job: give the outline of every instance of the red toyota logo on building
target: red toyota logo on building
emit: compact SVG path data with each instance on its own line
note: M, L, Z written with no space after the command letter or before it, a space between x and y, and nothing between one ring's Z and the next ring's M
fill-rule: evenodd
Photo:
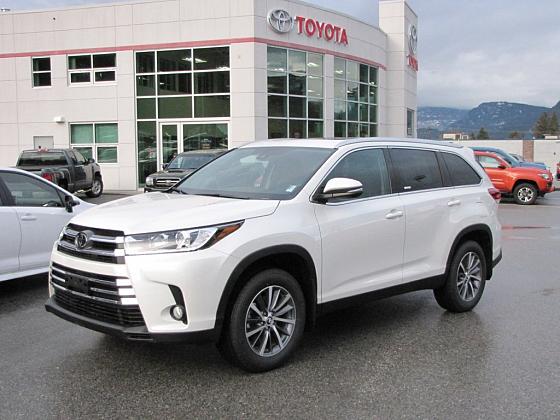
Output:
M268 21L271 27L278 33L286 33L292 31L294 24L294 19L297 25L297 30L298 34L305 34L309 37L314 37L339 44L348 45L348 39L346 29L329 23L321 22L315 19L298 16L292 18L288 11L280 9L274 9L269 12L268 17Z

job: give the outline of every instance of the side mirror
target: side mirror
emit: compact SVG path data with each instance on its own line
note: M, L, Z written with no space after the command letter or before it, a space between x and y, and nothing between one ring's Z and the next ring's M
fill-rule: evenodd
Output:
M95 159L91 158L88 158L87 161L88 164L92 164L95 163Z
M163 164L162 165L162 170L166 170L168 168L169 164L170 163L165 163Z
M508 168L506 167L508 166L501 164L498 166L498 169L504 170Z
M327 202L329 199L346 197L349 198L360 196L363 192L363 187L362 183L356 180L348 178L331 178L326 184L322 191L317 195L317 199L322 202Z
M68 213L72 213L73 211L73 207L80 204L79 201L75 201L72 196L66 195L65 194L64 201L65 208Z

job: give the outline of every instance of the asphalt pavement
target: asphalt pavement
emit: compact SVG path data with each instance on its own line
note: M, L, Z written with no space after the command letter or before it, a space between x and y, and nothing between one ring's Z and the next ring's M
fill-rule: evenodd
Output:
M280 369L263 374L247 374L224 362L213 345L157 344L126 342L76 326L45 312L43 306L47 296L47 276L21 279L0 284L0 418L220 418L437 418L441 419L506 418L560 419L560 191L530 207L500 204L504 257L487 286L480 304L469 314L449 314L438 307L430 291L416 292L332 313L320 319L315 330L305 335L302 346L290 363Z

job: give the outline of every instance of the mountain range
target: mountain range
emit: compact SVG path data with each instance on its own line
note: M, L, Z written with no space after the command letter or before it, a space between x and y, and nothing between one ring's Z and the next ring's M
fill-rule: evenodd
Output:
M423 138L440 139L443 132L452 132L477 133L481 127L490 133L490 138L499 139L509 138L510 132L517 131L524 138L532 138L532 130L536 121L543 112L555 112L560 118L560 101L552 108L519 103L501 102L485 102L470 110L444 107L418 107L418 136Z

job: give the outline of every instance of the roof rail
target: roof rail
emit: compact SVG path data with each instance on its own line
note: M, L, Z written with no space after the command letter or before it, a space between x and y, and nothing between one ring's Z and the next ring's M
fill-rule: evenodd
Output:
M381 141L385 142L406 143L423 144L427 144L452 147L453 148L463 148L464 146L454 143L450 141L429 140L425 139L409 138L380 137L379 137L366 137L362 138L351 138L340 142L339 147L342 146L366 142L372 142Z

